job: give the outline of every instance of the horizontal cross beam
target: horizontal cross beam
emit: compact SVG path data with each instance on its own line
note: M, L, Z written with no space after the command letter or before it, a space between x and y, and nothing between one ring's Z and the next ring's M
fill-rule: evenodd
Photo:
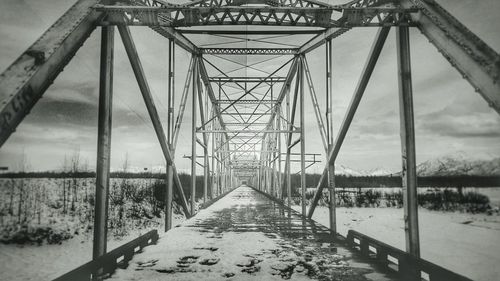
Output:
M254 134L267 133L298 133L301 131L299 130L204 130L198 129L197 132L200 133L231 133L229 134L236 133L250 133ZM240 137L239 135L237 138Z
M225 115L239 115L243 116L248 115L246 116L250 115L259 116L265 115L269 115L273 114L271 112L255 113L244 113L228 112L224 112L220 114Z
M279 77L275 76L269 77L253 77L247 76L249 77L210 77L209 80L211 82L230 83L228 82L237 83L241 83L248 82L246 83L259 82L284 82L286 78L287 77Z
M201 54L218 55L294 55L298 53L298 48L200 48Z
M300 35L317 34L323 32L323 29L316 29L294 30L249 30L245 29L237 30L229 30L197 29L178 29L178 31L184 34L194 34L217 35L275 35Z
M174 27L206 25L220 25L224 24L241 25L256 25L305 26L328 27L331 23L331 16L333 9L327 8L299 7L244 6L202 7L188 7L184 6L160 7L136 6L104 5L96 5L95 9L100 12L117 15L125 15L126 24L131 25L163 26ZM122 21L117 22L113 22L114 17L107 23L116 24L122 24Z
M243 104L275 104L279 101L275 100L240 100L234 105ZM234 102L234 100L217 100L217 103L220 104L230 104Z

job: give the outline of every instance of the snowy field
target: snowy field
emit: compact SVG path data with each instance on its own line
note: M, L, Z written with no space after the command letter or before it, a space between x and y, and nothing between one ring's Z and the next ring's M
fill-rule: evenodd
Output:
M431 211L421 208L419 211L422 257L444 267L478 281L497 280L500 275L500 217L498 213L494 215ZM80 233L59 245L30 245L0 244L0 280L51 280L89 261L92 254L92 231ZM85 199L92 196L92 181L77 182L78 192L74 213L70 209L73 197L68 179L66 203L68 208L68 215L61 215L64 198L61 180L46 180L43 185L33 181L25 181L25 191L31 190L35 192L26 192L23 203L19 204L22 193L16 190L12 198L8 192L13 189L11 183L3 181L2 208L6 210L10 202L14 207L13 217L2 217L2 224L6 225L11 220L18 220L18 210L24 210L20 214L30 219L32 224L37 225L37 215L41 213L43 225L44 218L59 222L61 218L72 219L88 224L88 218L83 219L81 215L89 213L91 204ZM339 234L346 235L350 228L404 250L403 210L399 208L337 208ZM132 224L129 219L124 227L130 230L125 236L110 235L108 249L111 250L145 233L153 227L161 232L163 219L155 217L150 221L159 224L153 226L153 223L139 229L129 228ZM500 188L471 190L487 195L492 205L497 208L500 204ZM313 219L324 225L328 225L328 210L324 207L318 207ZM112 217L119 217L120 208L111 208ZM180 215L176 215L174 225L181 223L185 219ZM132 205L129 201L123 217L128 217ZM147 201L146 216L152 214L150 202ZM150 185L149 181L141 181L139 185L145 188ZM122 180L113 185L115 191L118 191ZM37 201L34 195L41 195L41 200Z
M59 245L50 245L44 244L40 246L34 245L28 245L0 244L0 280L31 280L35 281L52 280L73 269L84 264L92 259L92 237L86 234L82 234L71 239L64 241ZM112 250L146 233L152 229L145 229L141 230L134 230L128 235L119 239L113 238L108 241L108 251ZM173 225L179 225L185 218L179 215L174 215L174 220ZM163 226L158 228L158 233L162 232Z
M500 215L471 214L467 213L430 211L420 207L419 217L421 248L421 256L425 259L477 281L486 281L499 280L500 272ZM403 209L393 208L337 208L337 224L338 232L345 236L350 228L386 243L404 250L405 249L403 216ZM328 211L327 207L318 207L312 219L326 226L329 224ZM300 211L300 206L294 206L295 210Z

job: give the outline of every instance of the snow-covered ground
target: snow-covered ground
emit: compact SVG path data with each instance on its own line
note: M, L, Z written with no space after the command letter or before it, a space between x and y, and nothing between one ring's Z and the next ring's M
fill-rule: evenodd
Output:
M421 244L421 256L425 259L477 281L484 281L499 280L500 272L500 215L492 215L430 211L420 207L419 214L420 240ZM393 208L337 208L337 224L338 232L345 236L348 230L352 229L401 249L405 250L405 241L403 219L403 209ZM326 226L329 224L328 207L318 207L312 219ZM300 211L300 206L294 206L295 210Z
M59 245L49 245L45 244L40 246L34 245L30 245L0 244L0 280L31 280L35 281L52 280L73 269L91 260L92 256L92 239L91 235L81 234L71 239L64 241ZM124 244L148 232L151 229L144 229L142 230L132 230L129 235L118 239L110 239L108 242L108 250L111 250ZM175 215L173 225L178 225L184 220L184 216ZM158 231L160 233L164 226L161 226Z

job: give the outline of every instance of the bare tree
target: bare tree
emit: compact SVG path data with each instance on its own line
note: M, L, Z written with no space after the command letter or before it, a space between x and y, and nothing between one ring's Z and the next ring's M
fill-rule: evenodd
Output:
M12 216L13 216L13 205L15 189L16 182L15 179L11 179L10 182L11 188L10 197L8 213Z
M64 176L63 179L63 214L67 213L66 212L66 176ZM67 169L67 157L66 154L64 158L63 169L63 174L66 175Z
M26 220L26 216L27 206L25 206L24 189L25 185L24 181L24 177L20 179L19 190L18 213L18 221L19 225L23 220L22 219L23 206L24 206L25 212L25 216L24 220ZM19 171L22 173L26 172L27 168L27 161L25 152L23 147L22 157L19 166Z
M79 147L74 153L71 160L72 183L72 189L73 195L72 193L71 207L71 211L75 212L75 203L77 200L77 175L79 171L80 157L80 152Z
M120 186L120 200L121 204L119 208L119 219L120 225L123 225L124 220L123 219L124 214L125 190L125 189L128 184L127 179L124 177L123 176L122 182ZM124 174L127 173L129 163L128 160L128 151L125 155L125 157L123 165L123 172Z

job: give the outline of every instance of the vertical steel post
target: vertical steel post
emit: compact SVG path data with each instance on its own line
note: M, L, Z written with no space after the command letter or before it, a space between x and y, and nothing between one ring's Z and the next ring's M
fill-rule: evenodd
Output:
M167 184L165 208L165 231L171 230L172 226L172 215L173 183L173 178L174 174L173 169L173 165L169 164L167 164Z
M175 122L174 113L175 84L175 42L173 39L169 39L168 65L168 112L167 133L168 135L167 138L172 151L173 135ZM172 153L173 155L173 150Z
M290 168L290 151L288 148L288 146L291 142L290 138L290 134L286 134L286 145L285 150L286 148L285 165L285 172L284 170L285 182L286 186L284 191L286 192L287 202L287 203L290 208L291 204L291 195ZM290 126L290 95L290 91L286 91L286 113L287 123L288 123L286 127L289 128Z
M175 58L175 41L171 39L169 40L168 63L168 97L167 95L168 102L167 125L167 137L168 145L171 151L173 157L173 145L174 119L174 95L175 91L174 84ZM173 189L173 168L172 164L167 163L167 167L166 171L167 175L166 184L166 188L164 201L165 209L164 211L165 215L165 224L164 228L166 232L172 228L172 211Z
M300 101L300 145L301 167L301 180L302 214L304 217L307 215L306 202L306 186L305 163L305 132L304 127L305 123L304 108L304 58L302 54L298 67L298 73L297 82L300 83L299 89Z
M93 248L93 260L106 253L107 249L107 228L110 166L111 135L112 125L112 104L113 82L113 67L114 45L114 26L102 26L101 45L100 72L98 122L98 135L97 152L96 175L96 189Z
M333 147L333 139L334 141L333 132L333 106L332 83L333 78L332 75L332 41L328 39L326 46L326 70L327 74L326 81L326 107L327 135L328 150L330 151ZM329 216L330 230L332 234L336 234L336 205L335 182L335 168L334 163L329 163L328 170L328 182L327 180L329 195Z
M211 161L212 173L211 182L210 195L210 199L216 198L214 196L214 189L216 181L216 169L214 149L215 147L215 138L216 134L212 133L210 137L211 137ZM215 123L216 125L215 121L212 126L215 130Z
M415 135L413 105L411 71L409 33L409 28L406 26L398 26L397 31L398 79L399 88L401 149L402 153L402 182L403 192L404 214L406 241L406 250L414 256L420 257L418 218L417 189Z
M332 111L333 107L332 84L332 43L331 39L326 42L325 48L326 46L326 105L325 103L326 110L325 114L327 126L326 130L327 132L327 141L329 144L333 144L333 113Z
M278 133L278 160L277 158L278 164L278 198L283 199L282 184L282 173L281 158L282 160L281 153L281 133ZM281 131L281 106L279 103L277 106L278 113L277 114L277 129Z
M203 193L203 202L205 203L207 200L208 188L209 178L209 171L208 152L208 148L204 148L204 174Z
M193 73L192 88L192 136L191 159L191 197L190 201L191 205L191 214L194 215L195 213L195 207L196 185L196 163L197 159L196 150L196 127L197 123L196 121L197 117L196 112L197 112L198 80L198 64L197 62L198 58L194 55Z
M335 185L335 165L330 163L328 167L328 179L329 201L329 214L330 230L331 234L335 234L337 233L336 229L336 206Z

